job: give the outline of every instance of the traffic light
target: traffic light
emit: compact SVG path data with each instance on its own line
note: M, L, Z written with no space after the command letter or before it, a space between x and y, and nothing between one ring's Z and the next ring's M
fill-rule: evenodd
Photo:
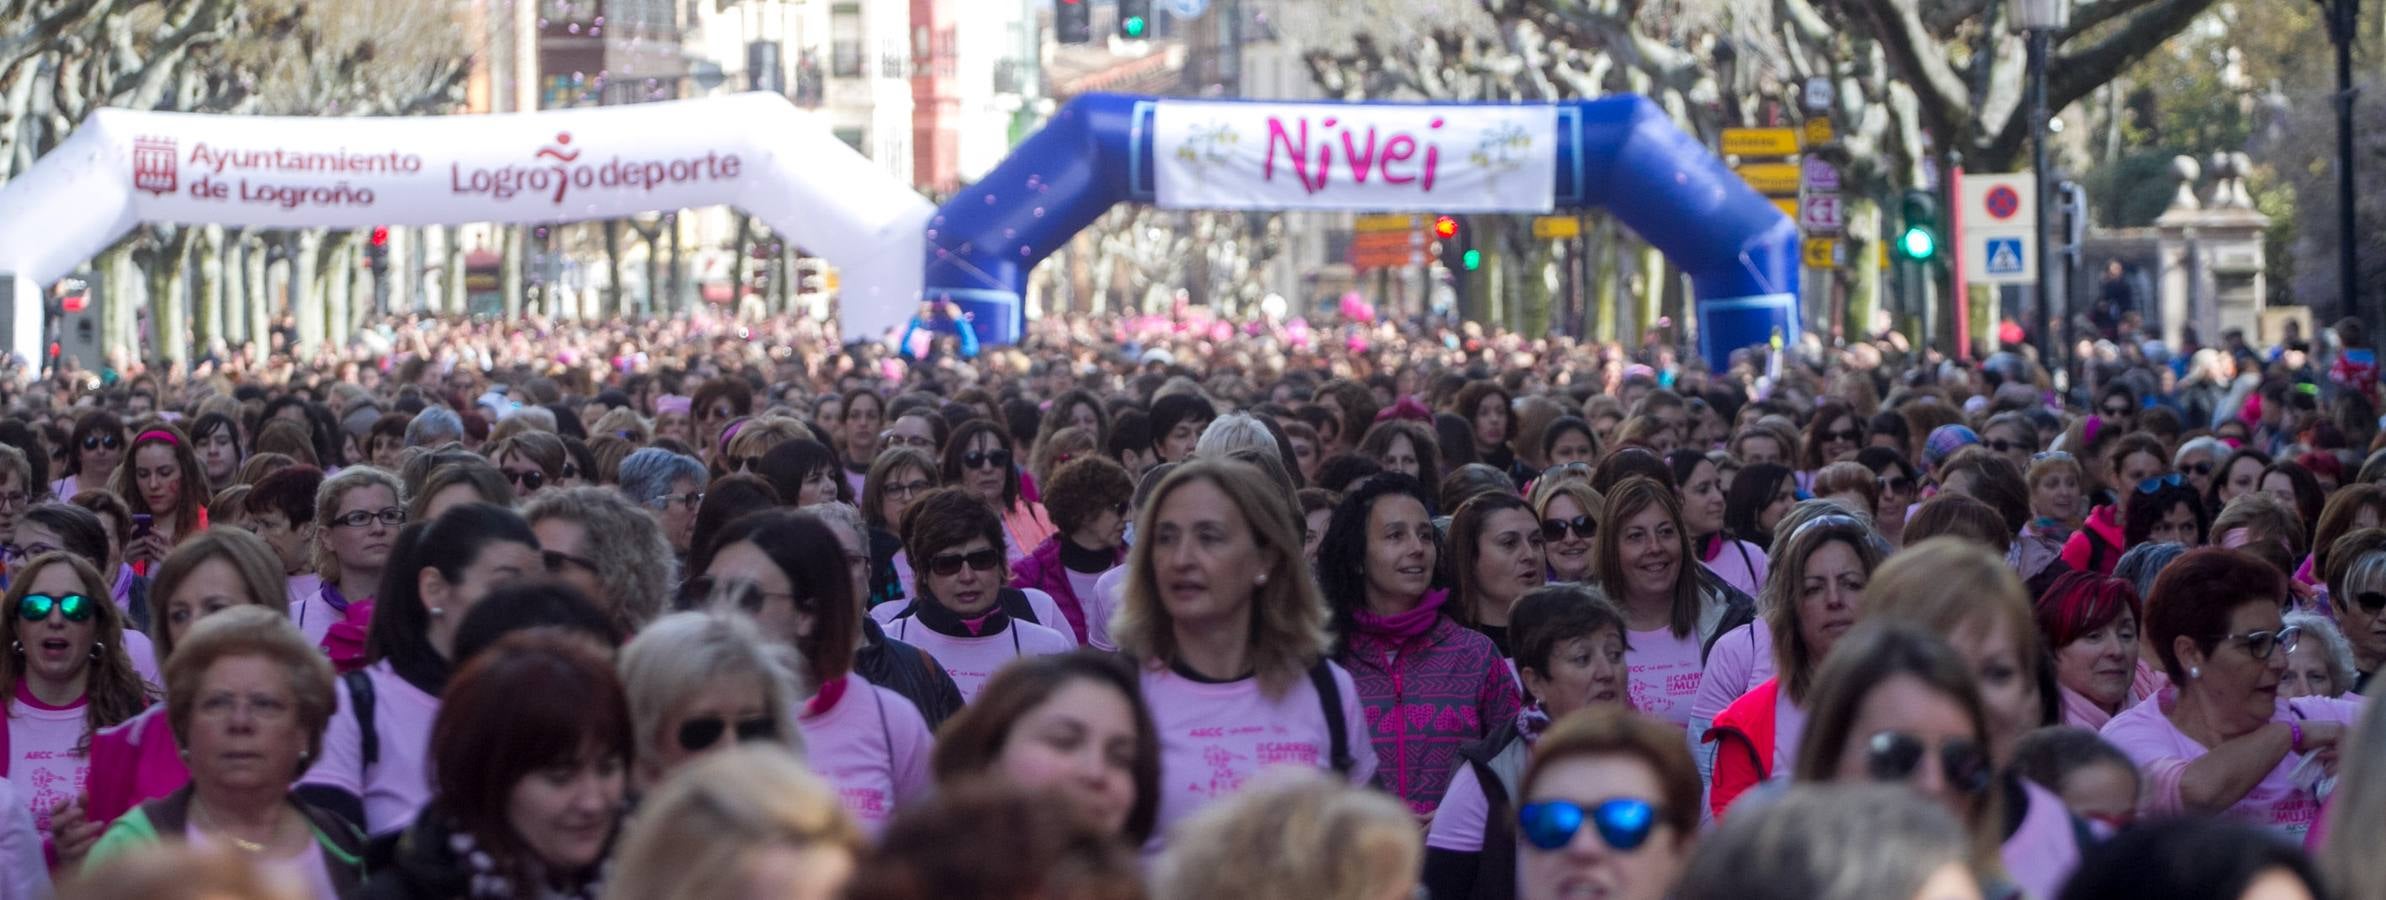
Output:
M1082 44L1091 42L1090 0L1055 0L1055 30L1057 43L1065 44Z
M1120 37L1129 40L1143 40L1150 36L1152 22L1151 9L1151 0L1118 0L1118 33Z
M1454 216L1443 215L1436 218L1433 228L1436 240L1448 241L1456 237L1460 230L1458 221Z
M1938 260L1940 253L1940 231L1939 205L1935 196L1927 190L1913 189L1904 194L1902 205L1903 228L1895 245L1900 256L1908 261L1926 263Z

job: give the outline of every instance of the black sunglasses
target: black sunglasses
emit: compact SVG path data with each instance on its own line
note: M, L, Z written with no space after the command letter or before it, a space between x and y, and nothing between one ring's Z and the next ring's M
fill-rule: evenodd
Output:
M930 569L935 575L948 576L958 574L964 564L977 571L990 571L1000 565L1004 555L1001 550L989 549L966 554L953 553L937 555L929 561Z
M1011 453L1006 450L996 450L988 452L969 452L961 458L966 468L974 469L990 465L998 468L1008 466L1011 462Z
M1879 485L1889 492L1902 494L1914 492L1915 486L1913 479L1902 475L1896 476L1883 476L1878 479Z
M1595 539L1597 524L1596 520L1587 514L1573 517L1569 519L1546 519L1542 521L1541 526L1545 540L1554 541L1563 540L1568 530L1586 540Z
M508 481L528 491L536 491L543 487L545 480L543 473L538 471L514 472L508 471L506 475Z
M1876 781L1905 781L1913 776L1928 754L1928 749L1919 738L1902 732L1884 731L1869 737L1866 747L1867 774ZM1963 794L1976 794L1987 788L1992 775L1986 755L1975 741L1956 739L1945 742L1937 749L1942 775L1952 788Z
M1837 441L1855 442L1863 440L1864 432L1860 429L1851 428L1837 431L1823 431L1818 435L1825 441Z
M2180 467L2181 471L2199 477L2210 475L2216 469L2216 463L2206 461Z
M2386 610L2386 592L2372 591L2363 591L2355 594L2353 600L2368 614L2374 616Z
M739 743L775 740L778 736L778 723L774 717L768 716L738 720L733 723L723 717L711 716L684 721L679 727L676 736L681 749L690 752L703 751L718 742L725 733L734 732Z
M95 450L104 447L112 450L122 448L123 440L119 435L109 434L107 435L90 435L82 439L82 446L84 450Z
M2009 453L2023 446L2019 443L2005 438L1995 438L1982 441L1983 445L1988 447L1998 453Z

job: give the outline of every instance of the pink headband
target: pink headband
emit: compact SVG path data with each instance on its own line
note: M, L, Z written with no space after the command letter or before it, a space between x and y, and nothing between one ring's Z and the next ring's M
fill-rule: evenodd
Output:
M133 444L138 444L149 441L153 438L169 445L180 446L180 441L173 433L162 430L149 430L141 433L134 439Z

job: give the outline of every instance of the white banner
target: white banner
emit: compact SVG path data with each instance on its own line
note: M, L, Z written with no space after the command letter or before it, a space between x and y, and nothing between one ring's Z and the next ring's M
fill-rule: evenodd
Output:
M528 224L616 218L644 212L733 204L843 270L843 327L848 338L872 338L907 319L919 292L930 203L835 137L823 121L774 95L744 94L708 99L526 114L392 118L264 117L101 110L36 166L0 188L0 271L46 282L61 276L140 222L160 222L281 228L402 226L491 222Z
M1248 210L1330 210L1543 213L1555 208L1556 108L1551 106L1451 106L1234 103L1161 100L1156 107L1153 131L1157 203L1166 208Z

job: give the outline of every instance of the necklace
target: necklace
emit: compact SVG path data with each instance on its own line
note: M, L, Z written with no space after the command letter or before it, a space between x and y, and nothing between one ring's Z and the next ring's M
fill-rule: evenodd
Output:
M240 850L253 855L265 853L269 849L270 836L267 842L252 841L231 833L219 826L195 797L192 804L193 814L201 828L211 834L228 840ZM276 834L279 830L278 818L273 829Z

